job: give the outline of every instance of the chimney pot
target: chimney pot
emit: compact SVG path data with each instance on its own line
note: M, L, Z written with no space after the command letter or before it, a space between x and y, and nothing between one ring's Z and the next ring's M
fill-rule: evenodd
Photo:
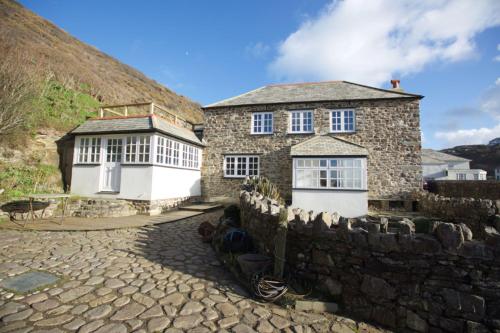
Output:
M390 81L392 85L392 88L395 89L400 89L400 80L394 80L394 79Z

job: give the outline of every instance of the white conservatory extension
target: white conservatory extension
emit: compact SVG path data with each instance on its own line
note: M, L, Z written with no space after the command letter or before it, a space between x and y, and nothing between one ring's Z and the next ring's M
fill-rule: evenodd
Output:
M98 198L123 199L136 201L155 202L156 211L151 214L161 213L161 206L171 207L201 195L200 182L201 176L200 172L203 143L192 130L172 123L154 114L90 119L71 132L75 137L75 142L71 183L71 193L80 196Z

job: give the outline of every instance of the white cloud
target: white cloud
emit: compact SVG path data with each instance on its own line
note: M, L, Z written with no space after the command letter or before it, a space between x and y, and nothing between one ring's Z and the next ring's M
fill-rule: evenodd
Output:
M491 87L485 92L481 98L480 105L481 110L488 113L492 115L497 119L500 120L500 78L496 78L495 85Z
M262 58L267 55L267 54L270 50L269 46L261 42L258 42L254 44L248 44L245 49L245 52L250 55L256 58Z
M313 79L343 79L377 86L395 76L402 76L421 71L425 65L437 61L459 61L475 56L475 36L483 30L500 24L500 1L494 0L403 0L399 1L387 0L348 0L332 2L319 17L306 21L279 46L279 54L270 66L270 71L278 77L296 80Z
M484 144L495 138L500 137L500 123L495 126L491 128L466 129L462 129L455 131L444 131L435 133L435 138L444 141L449 145L446 146L452 146L472 144Z

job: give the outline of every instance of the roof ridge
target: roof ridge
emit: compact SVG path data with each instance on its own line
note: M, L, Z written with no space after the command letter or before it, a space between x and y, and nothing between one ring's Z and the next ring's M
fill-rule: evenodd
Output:
M306 82L286 83L283 83L269 84L264 87L286 86L308 85L334 83L345 82L341 80L326 80L328 81L324 81Z
M406 93L406 92L389 89L379 88L352 82L343 80L344 83L358 86L362 87L379 91L393 93L401 95L416 97L423 98L423 96L418 94Z

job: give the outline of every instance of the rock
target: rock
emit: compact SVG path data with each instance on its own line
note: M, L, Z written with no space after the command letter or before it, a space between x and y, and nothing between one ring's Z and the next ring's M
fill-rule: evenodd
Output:
M471 230L466 224L462 223L459 224L462 229L462 232L464 236L464 240L467 241L471 241L473 238L473 234Z
M89 293L95 288L91 286L80 286L67 291L62 293L58 295L59 300L63 303L67 303L75 300Z
M126 285L122 280L114 278L113 278L105 281L104 286L108 288L115 289L123 287Z
M161 304L164 305L164 304L176 306L180 306L181 304L185 302L185 298L183 294L179 293L174 293L167 296L161 300Z
M458 249L463 245L464 241L464 236L462 230L460 226L452 223L438 223L435 232L437 237L440 241L444 249L454 251Z
M364 275L363 280L361 287L361 291L367 294L376 299L381 298L391 300L396 298L396 290L389 284L384 280L380 278L367 275Z
M94 332L95 333L125 333L127 332L127 328L124 324L116 323L112 323L104 326L103 326Z
M204 309L204 307L200 302L194 301L190 301L185 304L179 314L184 316L185 315L189 315L200 312Z
M24 300L24 302L29 305L41 302L47 300L48 297L46 293L39 293L26 297Z
M339 213L338 212L334 212L333 214L332 212L331 219L332 225L338 225L339 223L339 221L341 217Z
M332 220L330 215L326 212L320 212L316 217L313 222L313 233L320 234L326 230L329 230L331 225L332 225Z
M269 322L275 327L279 330L281 331L286 328L290 326L290 322L286 319L282 317L278 316L275 315L270 318Z
M168 327L171 321L168 317L160 317L156 318L150 319L147 325L148 331L149 332L161 332L166 328Z
M61 316L53 317L49 318L38 321L33 324L36 326L45 327L58 326L66 323L70 321L74 318L73 315L66 314Z
M185 330L189 330L196 327L203 321L203 317L199 314L193 314L195 315L181 316L176 317L172 325L176 328Z
M325 282L325 287L326 285L329 294L333 296L337 296L342 294L342 284L339 282L329 277L330 278L327 278Z
M225 318L226 317L230 317L238 314L238 308L233 305L229 303L221 303L216 305L217 310L219 310Z
M8 323L10 322L24 320L30 316L33 312L33 309L27 309L22 311L8 315L2 318L2 322L4 323Z
M90 310L85 313L84 316L90 320L95 320L100 319L105 317L112 311L112 307L108 304L104 304Z
M159 305L155 305L141 314L139 318L142 319L147 319L155 317L163 316L164 314L162 307Z
M232 317L227 317L218 321L218 325L224 329L233 326L239 322L239 321L238 317L234 316Z
M137 317L142 313L144 312L146 308L144 306L134 302L131 303L118 310L111 319L112 320L118 321L122 321L136 318Z
M406 235L410 235L415 233L415 224L410 220L406 218L405 218L401 221L399 221L398 226L399 224L399 228L398 232L401 234Z
M467 333L487 333L491 332L488 328L481 324L476 322L469 321L468 320L466 324L467 326Z
M250 327L244 324L238 324L232 328L232 332L237 333L258 333Z
M406 322L408 327L418 332L427 332L428 330L428 323L415 313L411 311L408 310L406 316Z

